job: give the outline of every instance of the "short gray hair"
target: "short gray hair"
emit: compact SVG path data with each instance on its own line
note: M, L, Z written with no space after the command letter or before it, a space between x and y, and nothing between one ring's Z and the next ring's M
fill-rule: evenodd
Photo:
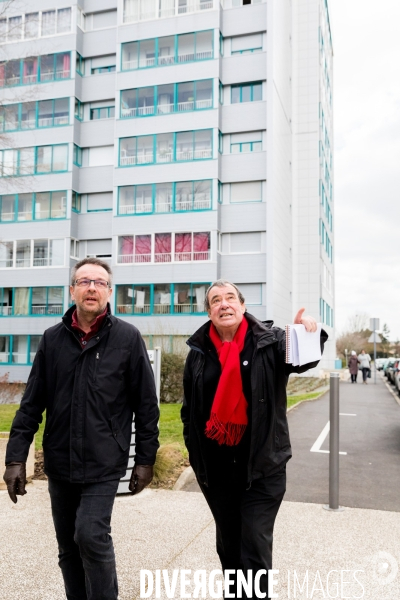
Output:
M78 262L72 267L71 274L71 286L75 285L76 275L78 269L83 266L87 264L96 265L101 267L106 270L109 276L109 280L110 288L112 285L112 272L111 268L108 263L98 258L92 257L88 257L83 259Z
M204 304L206 312L210 309L210 305L208 297L209 295L210 290L214 287L224 287L228 285L232 286L236 291L238 295L238 298L241 304L244 304L245 300L245 299L239 288L233 283L227 280L223 279L218 279L210 285L206 292Z

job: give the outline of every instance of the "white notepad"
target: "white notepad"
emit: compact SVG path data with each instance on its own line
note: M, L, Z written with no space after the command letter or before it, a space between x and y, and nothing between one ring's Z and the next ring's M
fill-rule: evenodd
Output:
M300 324L285 325L286 335L286 363L292 364L294 366L299 366L320 360L321 356L320 337L322 325L321 323L317 323L317 331L313 332L307 332L304 325Z

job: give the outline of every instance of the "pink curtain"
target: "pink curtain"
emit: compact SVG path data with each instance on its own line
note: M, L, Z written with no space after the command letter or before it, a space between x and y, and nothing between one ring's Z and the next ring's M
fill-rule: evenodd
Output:
M123 238L121 253L123 255L133 255L133 236L127 236Z
M151 236L149 235L136 235L135 238L135 255L151 254Z
M70 75L70 53L65 53L63 59L63 77L69 77Z
M192 234L190 233L177 233L175 236L175 252L178 253L191 252L192 248Z
M193 234L194 240L194 252L205 252L209 250L210 246L210 234L207 232L203 232L199 233L195 233Z
M170 254L171 252L171 234L169 233L165 233L161 234L156 234L155 237L155 254Z

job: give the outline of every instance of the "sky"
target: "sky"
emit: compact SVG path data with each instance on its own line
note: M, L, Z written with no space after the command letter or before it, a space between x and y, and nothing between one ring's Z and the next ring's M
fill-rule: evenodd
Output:
M400 75L400 0L329 0L334 54L334 144L335 266L336 288L336 327L338 333L345 330L351 317L362 314L380 318L380 326L387 322L392 342L400 338Z

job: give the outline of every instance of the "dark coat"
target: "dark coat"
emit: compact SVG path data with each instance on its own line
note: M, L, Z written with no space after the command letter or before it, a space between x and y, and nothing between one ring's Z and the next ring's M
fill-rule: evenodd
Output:
M250 453L247 471L247 480L250 485L252 480L264 477L280 469L292 457L286 412L287 408L286 385L290 373L302 373L316 366L319 361L298 367L285 363L286 345L285 331L274 326L272 321L261 322L246 312L246 317L254 336L255 348L252 362L251 379L252 386L251 433ZM187 342L191 349L187 357L184 374L184 397L181 415L184 427L184 438L189 454L190 463L197 477L204 485L208 485L207 466L204 459L204 432L200 430L202 399L202 379L206 341L211 322L206 322ZM321 335L321 350L328 337L323 329Z
M349 359L348 364L350 372L350 374L355 375L359 374L358 373L359 367L359 362L357 356L352 355Z
M135 415L136 464L154 465L158 445L158 426L159 412L152 369L142 336L135 327L111 315L109 310L100 330L87 344L83 350L77 334L70 326L74 306L67 311L60 323L46 330L42 337L19 409L13 421L6 453L6 463L13 461L25 462L33 436L42 420L42 413L46 409L46 423L43 439L45 473L51 477L76 483L97 482L120 478L126 473L131 436L133 411Z

